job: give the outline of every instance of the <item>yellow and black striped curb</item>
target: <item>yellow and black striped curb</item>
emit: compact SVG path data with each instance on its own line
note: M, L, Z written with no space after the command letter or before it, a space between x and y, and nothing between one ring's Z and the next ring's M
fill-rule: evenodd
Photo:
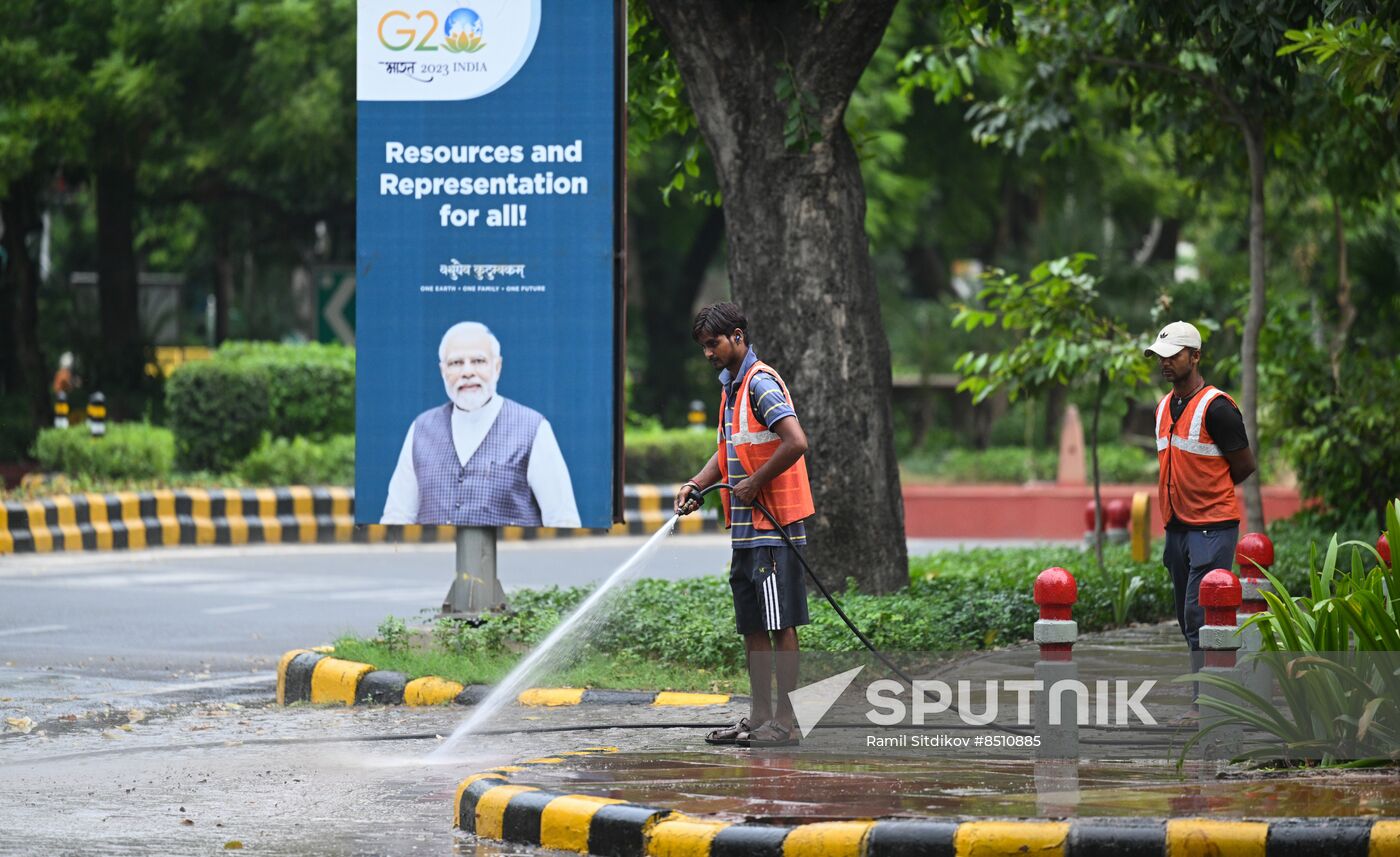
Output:
M37 500L0 502L0 554L63 551L137 549L173 546L320 543L420 543L453 541L456 527L416 525L355 525L354 520L354 491L348 487L293 487L250 489L189 489L61 495ZM625 523L606 529L501 527L500 538L509 541L600 535L649 535L670 517L670 503L677 486L635 485L626 487ZM718 532L722 527L713 508L680 519L677 533Z
M1344 818L1274 819L1263 821L1227 821L1198 818L1167 819L981 820L852 820L785 826L750 822L736 823L589 795L560 793L510 783L511 775L542 765L560 764L569 757L616 751L599 747L520 762L471 776L458 785L454 809L454 826L483 838L551 849L612 857L689 857L1039 857L1184 857L1189 854L1240 857L1392 857L1400 856L1400 821Z
M423 706L449 704L476 705L494 689L487 685L467 685L435 676L411 678L399 672L376 669L369 664L340 659L307 648L287 651L278 662L277 704L301 702L359 705L377 704ZM531 688L520 693L515 701L528 706L567 706L583 704L644 705L659 707L724 705L739 699L728 694L691 693L667 691L628 691L573 688Z

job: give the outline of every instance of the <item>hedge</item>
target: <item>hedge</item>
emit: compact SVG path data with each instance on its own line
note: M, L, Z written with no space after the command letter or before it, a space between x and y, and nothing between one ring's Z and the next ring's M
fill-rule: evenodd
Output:
M274 437L291 438L300 436L320 440L351 433L355 431L355 351L344 346L314 343L290 344L259 342L234 342L221 345L214 359L260 376L266 388L269 412L265 429Z
M259 445L268 422L268 393L263 373L249 371L232 363L215 359L186 363L172 374L166 385L167 412L175 438L176 462L181 470L230 471Z
M335 436L323 443L317 443L300 437L290 440L283 438L268 439L238 466L237 473L241 479L251 484L266 485L348 485L354 483L355 455L355 436L347 434Z
M1052 481L1057 477L1058 453L1052 450L1033 450L1025 447L1010 446L976 450L953 448L935 453L925 453L906 457L900 464L912 474L955 483L1023 483L1031 481ZM1099 447L1100 469L1104 483L1151 483L1157 480L1157 463L1155 455L1139 448L1121 444L1104 444ZM1086 449L1086 478L1092 478L1092 470Z
M683 482L698 472L716 451L715 430L707 426L705 430L679 429L659 429L629 430L625 436L625 478L628 483L672 483Z
M60 472L73 477L104 479L166 479L171 473L175 455L174 435L169 430L142 423L110 423L104 437L93 439L88 426L82 425L64 429L42 429L34 442L33 454L45 472Z
M238 342L222 345L212 360L184 364L172 374L166 385L167 412L176 437L177 463L181 469L231 471L257 448L265 433L275 438L307 437L319 441L354 432L355 359L353 350L338 345Z

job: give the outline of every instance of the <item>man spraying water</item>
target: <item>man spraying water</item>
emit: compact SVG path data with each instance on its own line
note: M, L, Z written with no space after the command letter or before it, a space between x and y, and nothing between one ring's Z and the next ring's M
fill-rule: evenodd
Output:
M719 375L722 392L716 454L675 494L675 514L687 515L700 507L700 491L720 482L733 486L732 492L721 490L733 550L729 574L738 631L745 639L752 700L750 716L706 734L706 743L748 746L790 746L799 743L789 694L796 689L798 670L797 626L809 623L805 583L796 551L807 542L803 520L814 512L804 456L808 442L796 416L790 394L777 372L759 360L748 338L746 317L735 304L723 301L700 310L691 334ZM776 526L784 526L795 548L785 544ZM754 498L777 519L776 523L754 507ZM778 682L776 707L772 697L774 671Z

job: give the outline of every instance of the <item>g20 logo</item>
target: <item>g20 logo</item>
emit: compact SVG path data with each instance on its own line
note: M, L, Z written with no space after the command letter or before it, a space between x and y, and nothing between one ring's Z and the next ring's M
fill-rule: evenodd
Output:
M440 20L436 12L426 9L413 14L400 10L388 11L379 20L377 32L381 45L390 51L437 51L439 46L428 42L438 32L444 37L440 46L454 53L474 53L485 47L483 21L473 9L461 7L448 14L445 20Z

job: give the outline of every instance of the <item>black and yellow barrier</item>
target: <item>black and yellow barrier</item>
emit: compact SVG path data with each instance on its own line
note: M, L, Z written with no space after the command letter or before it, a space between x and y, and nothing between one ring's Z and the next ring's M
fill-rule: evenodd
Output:
M421 706L449 704L475 705L493 689L485 685L466 685L436 676L410 677L398 672L374 669L373 665L335 658L331 650L296 649L285 653L278 663L277 704L300 702L353 705L382 704ZM573 688L530 688L518 694L515 701L526 706L565 706L585 704L644 705L659 707L725 705L736 699L728 694L690 693L667 691L628 691Z
M616 857L681 854L708 857L904 857L908 855L939 855L943 857L1083 857L1112 854L1121 857L1161 857L1165 855L1230 855L1234 857L1282 857L1309 853L1337 857L1400 857L1400 821L1365 818L1298 818L1249 821L1198 818L1146 819L1125 818L1054 820L857 819L786 826L755 821L737 822L689 815L658 807L629 804L615 799L553 792L511 781L539 766L561 764L569 757L616 751L612 748L598 747L515 763L469 777L457 786L453 818L458 828L484 838L550 849Z
M173 546L320 543L413 543L453 541L455 528L448 526L355 525L354 520L354 491L348 487L294 487L254 489L189 489L62 495L37 500L0 502L0 554L63 551L139 549ZM668 519L675 486L638 485L626 487L626 522L607 529L588 529L501 527L503 541L599 535L648 535ZM722 529L713 508L681 519L677 533L715 532Z

